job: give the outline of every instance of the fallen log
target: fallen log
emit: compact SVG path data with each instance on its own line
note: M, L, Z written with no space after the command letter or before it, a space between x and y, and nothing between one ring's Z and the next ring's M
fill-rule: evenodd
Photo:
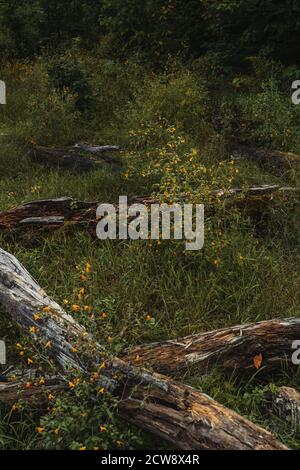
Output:
M62 197L57 199L39 200L30 202L9 210L0 213L0 232L4 233L24 235L29 231L34 231L38 233L45 232L52 232L64 227L85 227L89 226L95 229L96 223L96 212L97 208L100 203L94 202L87 202L77 201L69 197ZM272 201L275 196L279 199L291 200L298 199L300 192L297 188L281 187L277 185L262 185L248 188L233 188L228 191L221 190L215 191L212 195L220 199L224 200L224 205L228 210L234 207L242 209L248 208L251 213L261 213L269 202ZM135 196L129 202L129 204L137 203L146 205L150 208L152 204L159 204L159 197ZM213 206L205 207L205 212L206 216L213 216L215 211Z
M227 197L227 198L235 196L242 196L246 198L259 197L268 197L272 195L276 195L283 196L287 197L300 194L300 189L293 187L282 187L278 185L274 184L267 184L263 185L258 185L250 187L240 188L232 188L228 190L217 190L216 193L219 197Z
M86 227L90 225L95 225L96 219L96 211L98 204L91 202L80 202L68 197L63 197L55 199L39 200L27 203L10 210L0 213L0 232L13 234L18 233L22 235L26 230L39 232L48 231L52 232L64 226L68 226L73 225Z
M122 168L121 162L118 160L108 155L107 152L119 150L118 148L113 146L92 147L76 144L75 146L65 149L50 148L39 146L34 146L29 153L30 158L34 161L54 168L72 171L77 173L108 168L115 172L120 172ZM84 154L80 151L84 152L88 151L91 155ZM97 153L98 157L93 156Z
M26 371L12 371L4 378L0 379L0 402L6 404L13 404L21 399L23 400L36 399L40 403L47 402L49 394L61 392L67 389L67 384L59 377L41 373L41 371L27 369Z
M300 392L290 387L280 387L276 392L271 394L271 411L279 417L289 423L293 432L296 433L300 430Z
M164 376L138 368L108 354L103 347L96 342L91 335L46 294L14 256L0 249L0 303L26 333L30 334L33 326L37 343L55 358L64 373L69 374L75 370L87 374L93 371L101 364L101 372L98 385L120 397L119 411L121 416L128 421L160 437L179 449L188 450L208 449L257 450L283 450L287 448L275 439L270 433L225 407L206 395L192 388L174 381Z
M110 145L98 146L85 143L78 143L74 145L74 148L78 149L94 154L104 154L104 155L108 152L115 151L119 151L120 147L112 145Z
M277 151L261 149L257 148L249 147L241 145L242 146L235 147L232 151L233 156L237 158L244 158L256 161L260 163L265 164L273 165L281 167L288 168L298 167L300 163L300 155L295 154L290 152Z
M241 325L193 335L173 340L138 346L125 353L124 360L154 367L156 371L167 374L172 374L182 372L195 367L198 373L204 373L216 366L231 370L255 370L254 358L261 355L262 359L261 366L268 367L274 367L279 365L284 361L291 363L292 353L292 343L300 338L300 318L276 319L245 325Z

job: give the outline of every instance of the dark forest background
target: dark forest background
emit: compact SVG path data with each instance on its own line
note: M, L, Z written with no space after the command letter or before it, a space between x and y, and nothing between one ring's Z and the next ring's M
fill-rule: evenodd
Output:
M72 0L8 0L0 2L0 45L2 57L31 57L45 49L55 49L65 46L76 37L84 47L90 48L105 43L113 57L121 58L134 54L139 54L141 58L154 63L160 63L170 55L177 55L187 60L198 57L204 53L210 51L222 55L224 61L230 64L239 65L245 56L256 54L262 50L267 50L270 56L288 63L295 63L299 61L300 37L300 24L299 20L300 6L297 0L276 1L272 0L188 0L184 1L176 0L92 0L88 1Z

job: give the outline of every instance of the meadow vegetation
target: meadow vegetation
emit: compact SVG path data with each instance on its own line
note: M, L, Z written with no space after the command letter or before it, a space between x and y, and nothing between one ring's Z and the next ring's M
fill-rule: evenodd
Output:
M17 240L1 239L1 247L14 254L52 297L84 325L110 350L116 353L136 344L172 338L232 325L280 317L300 316L299 268L299 206L278 200L269 206L258 226L247 216L233 209L229 212L212 194L214 190L269 183L300 188L299 170L294 168L280 169L244 159L233 160L231 146L237 142L252 146L300 153L300 107L291 104L291 82L300 78L300 67L266 51L244 50L234 66L225 60L232 52L230 42L222 60L218 50L195 51L181 55L172 29L166 47L154 63L137 48L138 39L124 27L124 37L114 35L119 16L112 16L110 32L96 44L93 37L69 41L68 48L43 47L33 53L28 50L28 34L17 56L2 57L0 69L8 90L7 105L0 108L0 209L5 210L31 200L67 196L86 201L117 202L119 195L158 195L167 203L184 196L186 202L217 204L216 217L205 220L205 246L200 252L186 252L181 241L99 241L83 231L60 231L27 248ZM101 404L96 398L99 391L79 376L65 395L49 397L46 406L19 401L11 408L0 406L0 449L73 449L152 448L153 439L118 419L116 399L104 393ZM282 370L265 376L263 365L255 374L229 375L217 369L203 376L187 372L184 380L276 434L288 446L300 448L300 437L288 424L265 411L265 392L281 385L300 387L300 370L282 363ZM32 145L67 146L79 141L120 145L124 170L119 174L104 170L79 175L48 169L29 160L28 153ZM0 337L8 342L8 363L39 368L48 361L2 311L0 322ZM108 11L121 3L106 1L102 19L108 28ZM161 32L153 29L147 41L158 41ZM128 40L120 58L116 53L125 36ZM0 37L9 46L8 26ZM87 49L83 41L94 41L95 46ZM137 2L125 1L124 7L132 8ZM227 5L241 2L202 2ZM156 449L162 448L162 442L155 442Z

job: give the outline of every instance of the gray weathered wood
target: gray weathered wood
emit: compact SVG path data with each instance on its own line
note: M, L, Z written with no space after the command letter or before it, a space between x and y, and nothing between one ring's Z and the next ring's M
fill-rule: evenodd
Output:
M86 152L96 154L101 154L113 151L119 151L120 147L113 145L107 145L101 146L93 145L85 143L78 143L74 145L74 149L75 148L86 151Z
M28 369L26 370L12 370L6 377L0 377L0 402L6 404L12 404L21 399L29 399L34 398L41 402L47 402L49 393L50 394L61 392L67 389L67 383L60 377L47 374L41 374L40 370ZM43 382L40 381L43 377Z
M44 292L28 272L14 256L0 249L0 304L16 321L25 332L29 333L30 327L35 326L37 330L36 341L42 346L46 342L52 346L46 350L56 359L65 375L77 369L86 375L105 360L106 368L102 369L98 383L120 397L119 412L128 421L155 434L180 449L189 450L206 449L283 450L287 448L274 438L270 433L225 407L206 395L192 388L174 381L167 377L138 368L110 355L94 340L92 336Z
M280 387L276 393L272 394L272 409L273 413L277 414L280 418L286 421L291 424L291 428L296 434L300 429L300 392L290 387Z

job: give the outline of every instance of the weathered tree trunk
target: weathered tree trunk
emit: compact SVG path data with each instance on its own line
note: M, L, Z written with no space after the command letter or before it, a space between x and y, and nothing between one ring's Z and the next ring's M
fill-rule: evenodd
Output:
M105 167L109 167L114 171L119 172L122 168L120 160L111 156L110 153L118 151L120 147L112 145L107 145L101 146L83 143L79 143L65 149L61 148L49 148L35 145L30 152L30 157L35 161L53 167L79 172L85 172ZM231 150L233 155L238 158L243 158L252 159L264 164L271 164L276 166L290 168L300 165L300 156L294 153L281 151L260 149L243 145L235 146ZM95 154L99 158L94 158Z
M75 200L69 197L61 197L61 198L33 201L0 213L0 233L11 236L26 237L34 232L38 235L45 233L54 232L61 228L85 228L90 227L96 237L96 212L97 208L100 203L94 202L84 202ZM149 198L133 198L130 203L140 202L149 205L158 202L153 199Z
M272 412L279 416L282 419L286 421L291 424L291 428L296 434L300 429L300 393L293 388L287 387L280 387L276 393L272 394L271 401L271 406Z
M278 185L274 184L264 184L262 185L258 185L250 187L240 188L233 188L227 191L221 190L217 190L216 192L219 196L230 197L242 195L246 198L257 197L262 197L266 196L267 197L275 194L280 195L287 196L296 195L300 193L300 189L292 187L282 187Z
M97 206L101 203L93 202L87 202L77 201L68 197L61 197L61 198L45 200L39 200L27 203L15 208L0 213L0 232L11 235L26 236L30 232L36 232L38 235L44 232L52 232L62 228L81 227L85 228L89 225L93 230L95 235L96 217ZM234 188L229 191L215 191L213 195L223 199L227 209L235 207L248 211L253 214L261 214L267 205L275 197L288 199L298 198L299 190L292 188L283 188L277 185L263 185L243 189L239 188ZM137 203L144 204L150 207L153 204L159 204L158 199L140 196L131 198L129 204ZM205 207L205 212L206 216L213 216L215 211L213 206Z
M84 148L79 143L73 147L65 149L48 148L40 146L34 146L31 150L29 154L33 161L55 168L72 171L77 173L106 168L109 168L113 171L120 172L122 167L119 160L109 156L107 152L118 150L118 147L112 146L95 147L91 146L85 146ZM88 152L93 155L82 155L81 151ZM97 153L98 157L93 156Z
M96 154L104 155L104 158L106 158L105 155L108 152L113 152L118 151L121 149L117 146L111 145L107 145L101 146L84 143L76 143L73 148L75 148L89 153ZM111 157L108 158L111 160Z
M232 152L234 156L248 159L252 159L259 162L263 164L269 164L287 168L297 167L300 163L300 155L295 154L288 152L268 150L261 149L240 145L242 146L235 147Z
M0 402L7 404L11 404L16 402L20 399L29 399L34 398L41 402L47 402L49 393L52 394L66 390L67 386L63 380L57 376L50 376L46 374L41 374L40 371L27 369L27 371L13 371L6 377L0 378Z
M94 371L100 363L106 362L106 368L102 368L98 384L120 397L120 414L130 422L159 436L178 448L186 450L209 449L259 449L282 450L286 448L268 432L221 405L203 393L158 374L152 374L111 356L93 339L91 335L46 294L15 257L0 248L0 302L27 334L32 326L36 328L36 340L42 347L48 345L47 351L51 353L66 375L75 369L87 373Z
M12 235L26 235L26 232L34 231L38 234L44 232L52 232L57 230L62 227L86 227L90 225L95 228L97 203L89 202L80 202L67 197L44 200L39 200L27 203L13 209L0 213L0 232Z
M215 366L231 370L235 369L250 370L255 368L254 360L256 356L262 355L261 366L272 367L278 365L283 361L291 361L292 353L292 343L300 338L300 318L291 318L280 320L271 320L252 324L235 326L214 331L197 334L173 340L139 346L127 352L122 359L137 363L153 365L157 371L168 374L181 372L193 367L200 373L205 372Z

